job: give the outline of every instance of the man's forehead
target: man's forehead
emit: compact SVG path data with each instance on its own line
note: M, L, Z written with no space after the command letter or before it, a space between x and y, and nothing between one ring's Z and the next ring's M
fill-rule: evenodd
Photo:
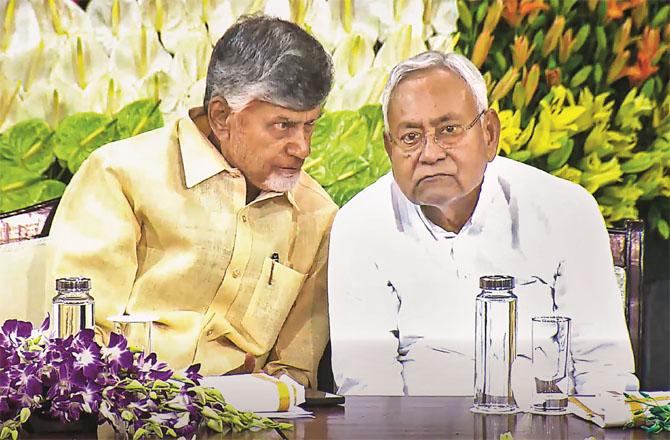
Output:
M321 107L319 106L303 111L290 109L282 106L265 101L255 100L249 104L247 108L253 112L261 114L267 117L296 121L309 120L318 118L321 113Z
M431 125L435 122L441 120L455 120L469 114L475 110L475 100L472 92L463 79L457 74L446 69L434 68L411 73L400 82L394 91L389 102L389 119L395 123L409 126L416 125L426 119L431 120Z

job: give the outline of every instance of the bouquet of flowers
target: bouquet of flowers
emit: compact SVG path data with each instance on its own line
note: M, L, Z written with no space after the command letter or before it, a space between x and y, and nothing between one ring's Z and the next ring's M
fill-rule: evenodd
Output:
M151 436L181 438L195 438L199 429L206 427L217 432L255 430L273 428L286 429L293 425L278 423L250 412L239 412L227 402L218 390L200 386L199 364L193 365L180 374L173 372L166 363L158 361L154 353L148 354L129 346L123 336L112 333L107 348L95 342L93 330L87 329L65 339L51 338L48 333L49 321L48 316L39 328L34 329L30 322L7 320L0 329L0 439L18 438L20 428L35 412L65 422L78 421L83 414L91 414L97 417L97 424L110 423L115 431L134 440Z

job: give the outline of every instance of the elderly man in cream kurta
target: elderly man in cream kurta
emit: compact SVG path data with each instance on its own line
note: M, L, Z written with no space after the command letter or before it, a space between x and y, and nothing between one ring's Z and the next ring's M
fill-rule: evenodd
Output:
M326 264L328 232L337 207L320 186L300 169L308 154L312 128L332 82L331 60L316 40L291 23L265 17L251 17L237 23L217 42L208 73L205 106L163 128L99 148L86 160L66 190L54 221L50 237L51 256L48 296L53 295L54 278L66 276L85 276L91 278L95 307L96 330L104 341L111 330L108 315L150 313L159 317L154 325L153 350L175 369L201 362L203 374L221 374L241 368L252 354L256 371L263 369L271 374L287 373L306 386L315 386L316 368L328 338L326 287ZM257 51L253 57L241 56L251 49Z

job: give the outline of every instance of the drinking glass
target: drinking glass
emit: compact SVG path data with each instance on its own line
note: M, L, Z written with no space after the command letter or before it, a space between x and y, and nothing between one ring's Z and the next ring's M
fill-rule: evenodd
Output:
M147 353L152 353L152 332L153 322L158 318L154 315L144 314L133 314L131 315L117 315L108 317L108 320L112 321L112 331L123 336L128 340L128 344L136 347Z
M541 316L532 318L532 368L535 384L532 410L544 414L564 414L567 410L568 396L567 363L570 346L570 318L559 316Z

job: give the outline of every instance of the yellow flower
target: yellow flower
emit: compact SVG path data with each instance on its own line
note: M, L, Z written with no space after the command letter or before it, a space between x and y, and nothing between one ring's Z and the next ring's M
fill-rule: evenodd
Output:
M572 51L572 48L574 44L574 39L572 35L572 29L568 29L563 35L560 39L559 44L559 63L563 64L567 62L570 55Z
M513 67L508 70L498 82L494 88L492 92L490 97L491 101L497 101L505 97L513 87L517 81L519 76L519 72Z
M540 72L538 64L533 64L528 72L524 71L524 76L522 80L523 88L524 86L525 105L528 105L532 99L535 92L537 88L539 81Z
M496 27L500 19L502 13L503 7L502 0L495 0L488 8L486 17L484 23L483 27L483 31L487 32L492 33Z
M583 157L580 163L580 167L583 171L580 184L586 188L590 193L594 193L601 187L619 181L623 173L621 169L617 158L615 157L606 162L602 162L595 152Z

